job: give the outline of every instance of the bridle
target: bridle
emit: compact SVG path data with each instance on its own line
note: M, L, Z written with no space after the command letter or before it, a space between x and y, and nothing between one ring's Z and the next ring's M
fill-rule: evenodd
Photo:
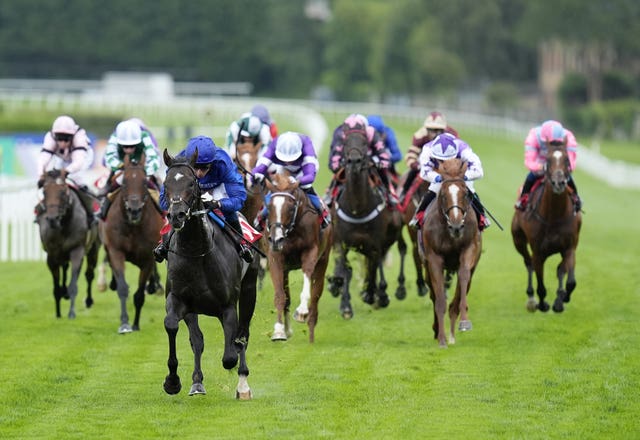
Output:
M274 202L273 201L274 197L282 197L291 199L294 203L294 211L289 222L285 225L280 222L276 222L272 224L269 221L268 225L268 229L271 230L271 228L281 228L283 232L284 237L286 238L288 234L292 231L295 225L296 219L298 214L299 206L300 202L298 198L292 194L288 192L280 191L282 192L275 192L271 194L270 204Z
M461 206L457 204L453 204L447 207L441 205L440 210L450 228L455 226L452 222L449 215L450 211L454 209L459 209L462 213L462 222L464 225L464 219L466 218L468 207L466 209ZM452 179L446 179L442 181L443 187L445 183L450 184L457 182L461 182L463 187L465 191L464 196L465 199L470 199L470 190L466 186L464 179L458 178L454 178ZM443 189L441 185L440 191L441 193ZM441 197L445 197L442 194Z

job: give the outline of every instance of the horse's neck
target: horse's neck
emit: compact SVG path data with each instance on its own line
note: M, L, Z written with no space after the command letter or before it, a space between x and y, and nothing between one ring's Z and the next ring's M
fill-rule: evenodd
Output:
M368 170L357 173L353 172L346 172L345 189L342 195L342 205L348 205L349 210L353 213L359 213L371 209L381 201L378 195L370 185L369 180Z
M195 216L188 220L178 234L179 238L178 242L180 246L189 249L192 253L205 248L210 249L213 241L211 225L207 224L208 220L200 216Z
M568 186L561 194L556 194L553 190L550 182L545 182L542 192L538 210L540 215L547 220L551 220L560 218L571 212L572 208Z

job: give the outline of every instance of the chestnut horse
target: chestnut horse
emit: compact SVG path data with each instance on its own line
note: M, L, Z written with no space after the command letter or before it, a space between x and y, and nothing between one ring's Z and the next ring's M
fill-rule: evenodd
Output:
M164 184L165 196L169 204L167 216L173 232L168 244L166 294L166 313L164 324L169 344L168 373L163 386L166 393L177 394L181 388L176 347L176 339L180 321L184 320L188 328L191 347L194 355L194 368L192 374L192 384L189 394L205 394L201 361L204 345L203 335L198 323L198 315L202 314L216 317L222 325L224 337L223 367L229 370L238 365L238 383L236 389L236 399L251 399L252 395L247 380L249 370L246 361L246 351L249 340L249 329L256 302L256 285L259 263L257 255L251 264L243 261L236 249L235 239L229 236L218 223L209 220L201 198L201 193L194 167L198 154L197 150L188 158L173 158L165 148L163 157L168 169Z
M332 224L321 230L319 216L304 191L299 188L299 182L292 183L289 179L290 173L284 168L280 168L278 172L264 182L271 193L268 205L267 231L269 243L268 255L271 278L274 288L274 302L277 312L277 318L271 340L285 340L292 335L289 310L291 301L289 282L289 274L291 270L301 269L303 274L303 288L300 294L300 304L294 312L294 319L299 322L307 321L309 332L309 342L314 342L314 331L318 318L318 303L324 287L324 278L329 259L332 241Z
M511 227L513 241L516 249L523 257L528 276L526 293L528 297L527 310L533 313L536 309L545 312L550 308L545 299L547 293L544 283L544 263L549 256L558 253L563 257L556 270L558 286L553 307L553 312L563 312L565 303L570 302L571 294L576 287L575 270L577 248L582 219L581 211L575 212L571 197L572 191L567 184L571 174L570 164L565 145L550 148L547 158L542 183L532 190L525 212L515 209ZM538 302L534 298L532 274L536 273Z
M120 303L120 325L118 331L121 334L139 330L140 314L145 301L145 288L148 282L153 286L159 284L157 268L152 252L160 239L160 231L164 222L159 208L150 194L144 166L145 158L143 153L140 163L130 162L129 155L125 155L121 187L114 193L112 203L105 220L100 225L100 231L112 272L111 288L116 288ZM125 278L125 262L130 262L139 268L138 285L134 296L135 316L132 327L129 323L129 316L127 312L127 301L129 294L129 287ZM157 288L151 287L149 291L154 292ZM103 271L100 278L104 277Z
M478 228L477 218L471 203L472 194L465 184L464 175L468 165L459 159L450 159L442 162L439 169L443 180L437 197L427 208L419 236L421 258L426 269L427 283L430 290L430 297L434 305L434 320L433 325L434 337L443 349L447 346L444 319L447 302L445 272L449 271L458 275L455 295L449 306L450 331L449 343L455 343L455 323L460 316L459 331L471 331L472 325L468 317L468 305L467 300L472 278L480 257L482 245L482 238Z
M335 266L333 276L329 278L329 290L335 296L341 296L340 308L343 318L350 319L354 315L350 300L349 286L352 274L352 270L347 258L349 251L354 250L363 255L366 261L365 288L361 295L365 303L382 307L388 307L389 297L386 291L387 283L384 276L383 263L389 249L400 238L402 226L402 217L399 211L388 206L379 172L368 153L368 141L364 127L358 125L347 130L344 146L344 168L338 172L336 178L343 181L342 188L333 205L334 244ZM398 278L398 289L405 289L403 276ZM399 247L401 261L405 261L406 245L403 252Z
M36 219L39 229L42 245L47 255L46 261L53 278L53 292L57 317L61 318L60 299L65 298L70 300L68 318L76 318L75 304L78 288L78 280L85 255L87 260L87 267L85 273L85 277L87 284L87 296L85 300L85 306L89 309L93 305L92 292L92 284L99 251L100 243L98 235L97 226L89 227L87 223L87 214L78 195L67 183L67 172L63 170L53 170L43 173L38 182L38 187L42 189L43 197L41 212ZM67 273L70 262L71 264L71 278L67 286Z

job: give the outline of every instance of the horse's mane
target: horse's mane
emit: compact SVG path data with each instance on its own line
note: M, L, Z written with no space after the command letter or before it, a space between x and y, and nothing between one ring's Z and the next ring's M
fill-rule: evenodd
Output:
M274 187L280 191L288 191L294 189L300 184L297 182L291 182L289 178L290 178L291 174L286 168L282 167L278 167L275 172L275 173L271 175L271 180Z
M455 158L442 161L439 166L438 170L444 180L451 179L458 179L463 178L465 173L467 169L467 163L459 159Z

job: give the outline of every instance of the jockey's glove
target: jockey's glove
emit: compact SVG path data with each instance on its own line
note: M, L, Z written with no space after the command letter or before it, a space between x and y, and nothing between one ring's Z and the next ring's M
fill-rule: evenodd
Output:
M253 173L252 179L254 183L254 184L258 184L262 183L265 177L263 174L259 173L255 173L254 175Z
M436 183L440 183L442 182L442 178L441 175L437 175L434 179L435 184Z
M219 209L221 206L220 202L217 200L211 200L209 201L204 201L203 203L205 208L209 210Z

